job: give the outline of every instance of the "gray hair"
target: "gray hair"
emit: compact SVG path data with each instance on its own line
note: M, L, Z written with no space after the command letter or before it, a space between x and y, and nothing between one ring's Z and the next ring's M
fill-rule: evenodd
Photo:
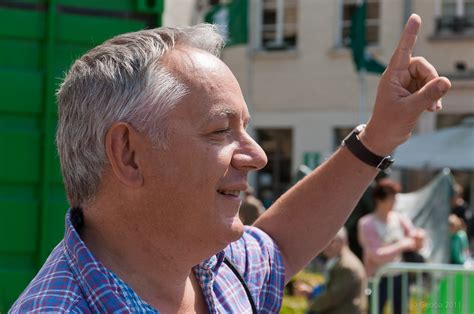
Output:
M95 197L107 159L104 142L106 133L114 122L127 122L140 132L148 136L154 145L164 147L166 140L166 117L173 107L189 92L187 86L171 73L163 60L167 53L178 46L195 48L207 51L218 57L225 43L213 25L201 24L193 27L177 28L158 28L119 35L94 48L76 61L67 74L57 93L59 120L56 139L67 197L72 207L86 206Z

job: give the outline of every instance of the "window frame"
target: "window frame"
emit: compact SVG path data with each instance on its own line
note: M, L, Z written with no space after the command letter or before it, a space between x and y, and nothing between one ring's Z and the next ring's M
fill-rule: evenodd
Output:
M468 3L474 6L474 0L435 0L434 4L435 20L435 24L434 35L453 35L460 34L462 35L470 32L470 33L474 35L474 12L470 15L466 15L466 7ZM443 13L443 8L446 2L450 3L455 6L454 10L455 14L449 14Z
M276 51L280 52L289 51L293 51L297 49L298 27L298 14L299 0L275 0L276 19L275 24L270 24L264 25L263 17L265 8L264 5L264 0L255 0L255 14L254 18L255 26L255 32L253 42L254 50L261 51ZM284 19L285 17L286 1L294 3L294 7L296 11L296 19L295 23L285 23ZM286 46L284 39L285 29L287 27L293 27L295 33L296 41L295 45ZM265 29L274 25L275 29L275 39L272 43L273 45L264 44L263 40Z
M347 0L337 0L338 11L336 21L335 43L334 45L336 49L347 49L351 48L345 45L344 44L344 27L351 27L351 20L344 21L344 6L352 3L346 3ZM381 32L381 25L382 27L381 18L381 14L382 0L366 0L369 2L377 2L379 5L379 14L377 19L366 19L366 30L368 26L377 26L377 41L374 43L367 43L367 47L376 47L380 46ZM360 0L349 0L355 4Z

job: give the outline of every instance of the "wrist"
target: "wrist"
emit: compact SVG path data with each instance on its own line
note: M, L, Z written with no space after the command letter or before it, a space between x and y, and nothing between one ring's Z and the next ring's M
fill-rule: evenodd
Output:
M363 162L367 164L380 170L386 170L393 162L393 158L389 155L380 155L375 153L362 142L360 135L363 131L366 126L365 124L361 124L354 128L352 132L342 141L341 146L346 148L356 157Z
M372 152L377 155L382 156L386 156L391 154L395 150L395 145L391 145L387 140L378 136L376 132L372 132L368 125L359 135L360 141Z

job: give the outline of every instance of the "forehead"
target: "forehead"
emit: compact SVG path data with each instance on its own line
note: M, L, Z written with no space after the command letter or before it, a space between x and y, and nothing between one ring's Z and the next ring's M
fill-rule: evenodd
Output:
M177 48L169 53L164 60L166 68L168 68L172 74L194 91L202 94L203 92L214 93L228 93L241 95L240 87L232 72L220 59L205 51L191 48Z
M209 120L225 118L239 118L245 120L249 120L249 114L239 85L235 77L228 67L218 58L204 51L196 49L183 48L175 50L168 55L165 61L168 69L182 82L188 87L189 93L178 107L185 106L188 113L193 113L195 118L201 118L205 120Z

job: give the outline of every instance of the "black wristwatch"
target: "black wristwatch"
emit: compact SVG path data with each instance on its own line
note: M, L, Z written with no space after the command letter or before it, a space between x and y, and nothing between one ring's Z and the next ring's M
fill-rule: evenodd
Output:
M365 128L366 124L362 124L353 129L353 131L342 141L341 146L346 147L359 159L365 163L369 165L377 168L381 170L385 170L393 164L394 160L390 155L385 157L377 155L372 152L366 147L363 144L359 139L358 134Z

